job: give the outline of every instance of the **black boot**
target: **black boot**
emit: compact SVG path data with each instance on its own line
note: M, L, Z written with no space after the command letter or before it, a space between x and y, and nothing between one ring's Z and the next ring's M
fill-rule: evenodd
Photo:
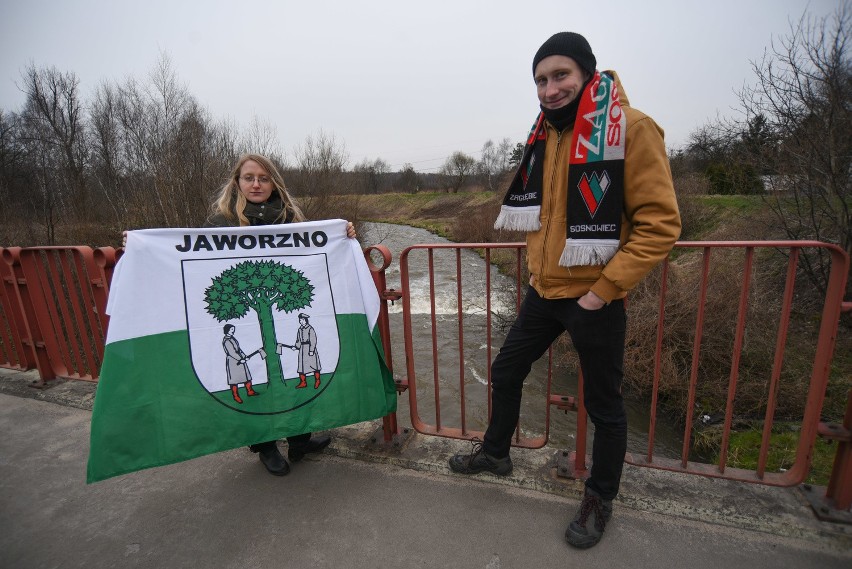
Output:
M511 474L513 466L510 456L499 458L493 457L484 452L481 441L478 439L471 440L472 447L469 453L460 452L449 459L449 465L452 471L463 474L476 474L482 472L488 472L497 476L507 476Z
M599 542L612 515L612 500L604 500L593 490L586 487L583 500L575 517L570 523L565 534L568 543L575 547L584 549L594 546Z
M331 440L330 436L324 436L311 437L310 439L303 443L289 443L288 456L293 463L299 461L308 453L313 453L320 452L330 444Z
M277 476L284 476L290 472L290 465L278 449L276 441L263 442L249 447L252 452L258 453L260 460L270 473Z

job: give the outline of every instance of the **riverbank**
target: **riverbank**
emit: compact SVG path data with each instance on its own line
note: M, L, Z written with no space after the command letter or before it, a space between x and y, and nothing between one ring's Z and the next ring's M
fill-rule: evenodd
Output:
M422 228L457 242L475 242L464 238L458 231L461 225L469 225L481 222L490 229L499 208L501 197L492 192L479 191L475 192L446 193L442 192L423 192L410 194L394 193L353 196L339 196L349 207L357 210L359 220L406 225Z

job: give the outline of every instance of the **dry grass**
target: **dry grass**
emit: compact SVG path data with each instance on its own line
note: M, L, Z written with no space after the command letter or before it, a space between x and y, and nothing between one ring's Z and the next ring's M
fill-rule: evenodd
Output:
M500 207L501 196L486 192L464 192L456 194L436 193L331 196L304 206L311 219L344 217L356 223L367 220L407 224L427 228L460 243L523 242L523 234L495 231L492 226ZM705 324L697 367L696 404L699 412L714 415L724 412L732 362L731 357L742 277L742 252L714 252L707 292ZM765 408L777 333L786 258L769 249L758 255L749 296L748 322L740 365L735 415L755 418ZM683 249L672 254L665 311L665 331L661 357L660 391L664 406L671 409L685 409L692 366L701 261L700 252ZM681 179L676 183L685 229L683 239L698 240L771 238L763 231L761 200L752 196L703 196L699 180ZM816 336L819 326L819 305L814 300L814 291L804 282L796 288L796 304L788 340L779 395L778 417L799 415L808 390ZM640 396L649 394L652 383L661 272L658 267L630 293L625 365L625 390ZM835 419L842 417L852 380L852 317L843 316L823 415ZM56 232L57 244L119 245L120 228L99 224L59 225ZM7 246L45 245L45 228L6 217L0 227L0 242ZM492 260L508 275L515 276L518 267L515 251L492 251ZM555 346L561 364L577 367L576 358L566 334ZM526 265L522 262L522 281L526 280Z

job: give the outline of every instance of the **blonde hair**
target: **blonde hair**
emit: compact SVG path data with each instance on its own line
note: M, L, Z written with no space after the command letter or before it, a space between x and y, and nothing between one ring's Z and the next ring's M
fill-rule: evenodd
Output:
M275 190L280 197L283 205L281 215L275 222L287 219L290 211L292 221L298 222L305 221L305 216L295 200L288 192L281 175L271 160L264 156L256 154L245 154L239 158L231 172L229 178L221 189L217 198L212 205L212 213L222 215L232 222L238 221L240 226L251 225L244 213L247 201L239 188L239 179L241 168L249 160L258 163L269 175Z

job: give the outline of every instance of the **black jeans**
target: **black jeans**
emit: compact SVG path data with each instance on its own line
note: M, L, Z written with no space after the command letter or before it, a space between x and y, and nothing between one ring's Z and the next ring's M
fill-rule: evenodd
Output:
M626 316L623 300L616 300L596 311L588 311L579 306L576 299L544 299L530 286L518 316L492 365L492 413L483 444L485 452L497 458L508 456L512 437L518 421L523 384L534 362L542 356L553 341L564 331L568 331L579 356L584 382L584 404L595 427L591 475L585 484L607 501L617 496L626 451L627 423L621 391L626 323Z
M312 433L304 433L304 434L288 437L286 438L290 446L303 446L311 439ZM249 448L254 452L265 452L272 449L273 447L277 446L277 441L274 440L250 445Z

